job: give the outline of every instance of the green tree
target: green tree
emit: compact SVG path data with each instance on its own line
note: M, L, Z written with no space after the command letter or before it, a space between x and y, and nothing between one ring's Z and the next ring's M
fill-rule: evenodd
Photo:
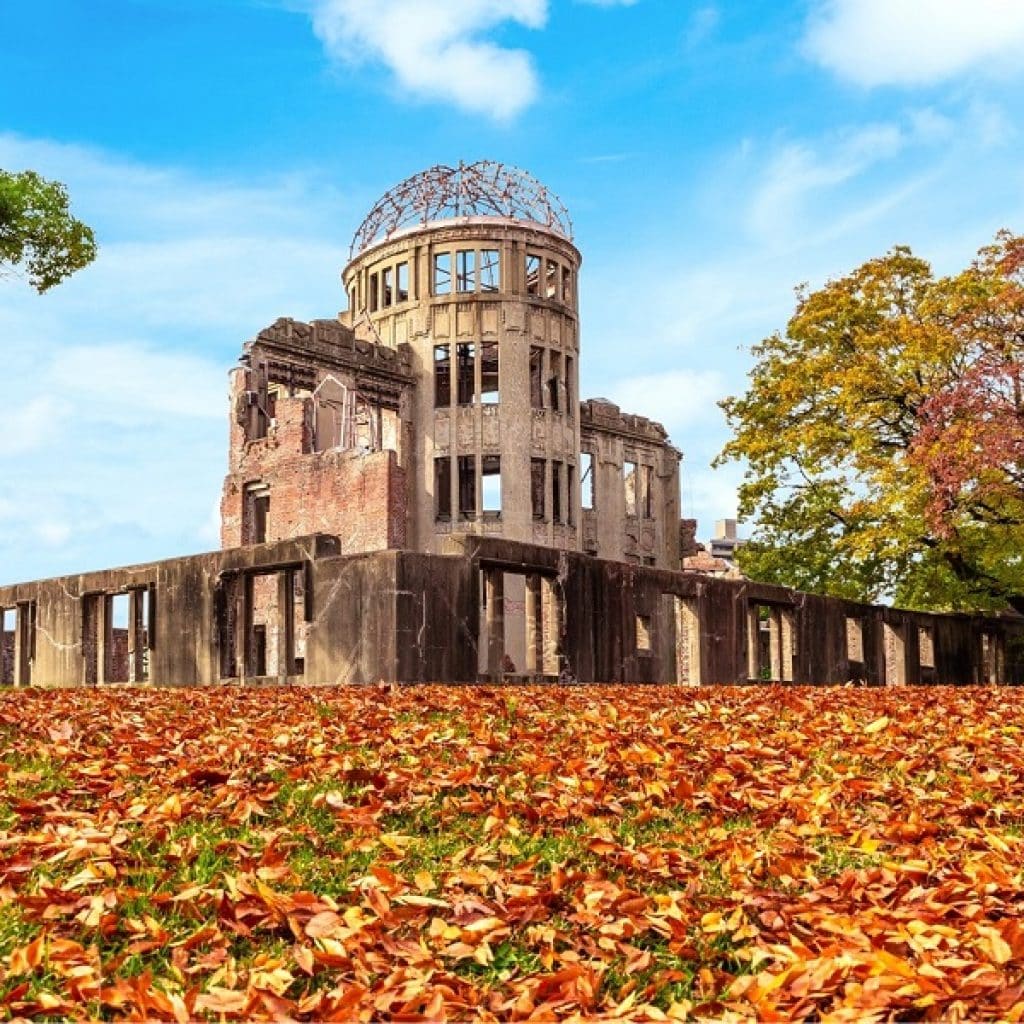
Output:
M67 191L61 183L47 180L31 170L17 173L0 170L0 272L12 273L22 267L32 285L41 294L92 261L97 253L93 230L70 214Z
M901 246L816 291L797 289L797 307L784 335L776 334L756 345L748 392L720 403L735 434L715 461L742 460L747 467L739 495L741 515L758 523L752 541L739 552L741 568L753 578L861 600L891 598L899 605L927 609L1024 609L1024 412L1021 395L1024 334L1024 239L1004 232L961 274L936 280L928 264Z

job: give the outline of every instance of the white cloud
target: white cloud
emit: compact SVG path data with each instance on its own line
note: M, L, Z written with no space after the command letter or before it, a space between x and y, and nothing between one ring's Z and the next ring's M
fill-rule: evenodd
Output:
M934 84L968 72L1007 74L1019 72L1024 55L1024 4L1016 0L820 0L811 11L803 43L804 51L814 60L846 80L867 87L884 85L919 86Z
M331 56L355 65L369 58L384 64L395 77L398 87L418 99L449 102L466 111L502 120L510 119L529 106L538 94L538 78L531 55L522 50L501 47L487 38L488 33L511 22L534 30L543 27L547 18L547 0L379 0L371 5L363 0L309 0L314 30Z

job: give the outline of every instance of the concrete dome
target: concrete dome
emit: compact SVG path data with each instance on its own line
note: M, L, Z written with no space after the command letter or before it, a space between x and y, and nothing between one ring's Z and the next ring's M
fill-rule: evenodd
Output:
M460 163L457 167L437 165L410 177L387 192L374 206L355 233L350 247L350 259L355 257L370 247L408 229L439 221L462 218L497 218L534 223L571 241L572 225L567 209L557 196L531 175L520 169L492 161L478 161L471 164Z

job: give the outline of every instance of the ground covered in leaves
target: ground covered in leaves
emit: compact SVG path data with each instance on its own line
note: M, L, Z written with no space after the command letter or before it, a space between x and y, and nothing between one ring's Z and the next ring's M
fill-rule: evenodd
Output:
M1001 1019L1024 1018L1024 720L1020 691L1000 689L658 688L493 689L424 687L396 689L10 691L0 696L0 1009L7 1017L65 1017L550 1020L575 1016L662 1020L704 1016L770 1019Z

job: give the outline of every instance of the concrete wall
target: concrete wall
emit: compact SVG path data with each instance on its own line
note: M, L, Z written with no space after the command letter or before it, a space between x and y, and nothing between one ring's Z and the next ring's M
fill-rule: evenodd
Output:
M581 553L470 535L449 536L443 555L398 550L346 556L339 537L315 536L0 588L0 612L17 609L16 622L4 637L6 678L20 685L100 685L123 676L127 656L131 681L170 685L209 685L225 682L297 684L555 679L600 682L738 684L761 681L887 685L931 683L1024 683L1024 620L1015 616L928 615L810 595L782 588L593 558ZM520 579L526 606L515 673L508 669L509 627L502 608L507 580ZM111 598L128 593L134 609L127 630L110 619ZM262 620L256 598L260 588L275 596ZM255 649L256 625L265 629L267 649Z

